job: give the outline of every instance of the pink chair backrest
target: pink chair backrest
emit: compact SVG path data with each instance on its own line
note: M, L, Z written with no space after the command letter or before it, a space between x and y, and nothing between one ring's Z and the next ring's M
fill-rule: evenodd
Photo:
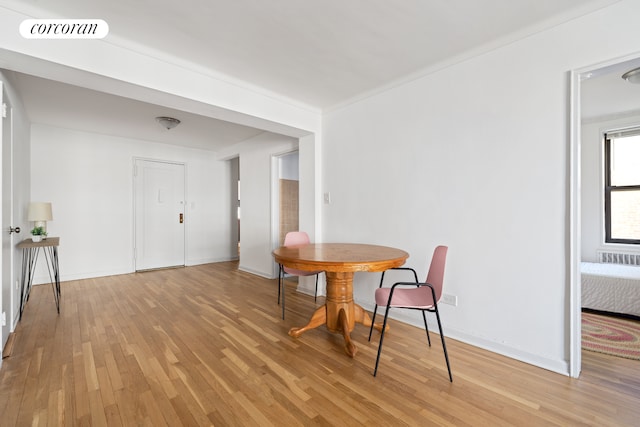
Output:
M303 231L296 231L292 232L288 232L285 236L283 246L290 246L305 245L310 243L309 237L307 233Z
M442 294L445 265L448 246L439 246L435 248L428 273L426 282L432 285L434 288L436 296L436 302L440 300Z

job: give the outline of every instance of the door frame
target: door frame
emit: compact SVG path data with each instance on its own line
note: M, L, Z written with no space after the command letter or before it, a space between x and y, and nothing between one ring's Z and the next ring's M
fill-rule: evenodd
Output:
M582 118L581 107L581 82L604 69L621 63L639 59L640 53L636 53L578 69L570 70L569 75L570 97L570 110L569 129L570 133L569 152L569 255L567 276L569 283L569 340L568 344L569 356L569 375L574 378L578 378L582 369L581 322L581 273L580 269L581 255L581 186L582 175L581 166L581 148L582 144L581 125Z

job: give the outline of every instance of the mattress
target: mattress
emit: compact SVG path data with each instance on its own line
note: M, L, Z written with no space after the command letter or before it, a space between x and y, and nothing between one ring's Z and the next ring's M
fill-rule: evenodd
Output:
M600 263L583 263L581 265L582 287L582 308L640 316L640 266L634 266Z

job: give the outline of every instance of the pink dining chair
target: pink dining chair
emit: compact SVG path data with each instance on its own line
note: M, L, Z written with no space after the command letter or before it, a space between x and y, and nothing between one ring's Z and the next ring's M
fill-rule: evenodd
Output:
M370 341L378 306L386 306L386 308L373 376L376 377L390 308L396 308L420 310L422 313L429 346L431 344L425 311L435 313L439 329L450 381L453 381L448 355L437 304L442 295L445 264L448 247L444 246L437 246L434 251L426 281L425 283L418 283L417 274L412 268L398 268L396 269L413 271L415 282L397 282L389 288L382 287L384 278L384 271L382 275L379 288L375 292L375 307L369 337Z
M285 273L291 276L310 276L315 275L316 277L314 299L315 302L317 298L318 275L323 271L304 271L286 267L281 264L279 266L278 297L278 304L280 304L281 295L282 293L282 318L285 319L285 297L284 293L285 289L284 278ZM310 240L308 234L302 231L295 231L293 232L288 232L285 236L283 246L301 246L310 244Z

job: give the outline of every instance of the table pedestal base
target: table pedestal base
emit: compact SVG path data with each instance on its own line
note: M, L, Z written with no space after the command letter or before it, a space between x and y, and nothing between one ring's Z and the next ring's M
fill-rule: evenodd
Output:
M326 272L327 280L327 296L326 303L315 311L307 325L300 327L291 328L288 333L292 337L297 338L305 332L322 325L326 324L328 330L335 333L340 333L344 336L345 342L345 351L350 357L354 357L357 352L357 348L351 339L350 334L357 322L369 327L372 321L367 312L359 305L354 303L352 298L353 276L353 272ZM381 325L375 324L374 328L381 330Z

